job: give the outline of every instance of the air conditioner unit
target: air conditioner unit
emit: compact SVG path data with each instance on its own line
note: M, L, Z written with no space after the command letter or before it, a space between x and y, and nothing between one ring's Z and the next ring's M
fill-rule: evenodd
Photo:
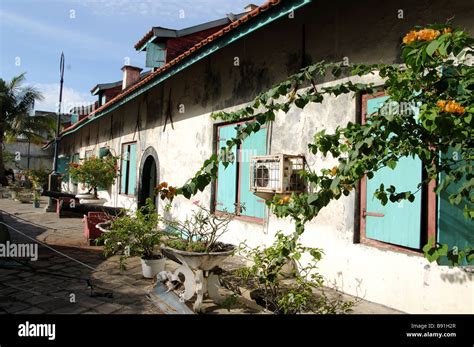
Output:
M252 157L250 161L250 190L259 196L265 199L269 199L275 194L287 194L303 192L306 188L305 180L298 174L305 169L305 158L301 155L295 155L277 154L273 155Z

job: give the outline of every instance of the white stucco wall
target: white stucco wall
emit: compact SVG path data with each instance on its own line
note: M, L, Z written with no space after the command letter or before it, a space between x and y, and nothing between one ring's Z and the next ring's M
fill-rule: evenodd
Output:
M415 24L436 21L432 13L446 13L441 3L428 10L418 3L416 9L411 8L414 17L404 22L390 16L401 4L391 3L383 7L375 7L371 16L366 18L356 4L344 6L331 3L324 3L301 15L297 11L295 19L261 29L248 38L215 53L213 57L195 64L179 74L103 118L63 140L61 150L68 154L79 150L82 158L86 150L109 146L119 155L122 143L137 140L139 150L137 172L143 151L151 145L158 154L159 182L165 181L176 186L184 184L213 152L213 122L210 117L211 110L235 110L250 100L260 91L287 76L293 63L299 59L301 24L305 22L307 33L306 51L316 61L327 59L337 60L347 55L351 61L378 62L394 62L399 51L400 34ZM430 264L421 254L411 254L354 243L354 234L359 232L354 225L356 194L352 194L330 204L312 221L306 225L306 231L302 238L305 245L324 249L325 255L318 266L328 284L348 293L410 313L474 313L474 275L461 269ZM356 118L356 100L350 96L342 96L319 105L309 105L303 110L293 109L287 114L278 114L272 125L271 153L305 154L311 169L331 168L334 164L333 160L308 153L307 145L317 131L325 128L328 132ZM223 240L237 244L245 239L250 245L271 244L276 230L293 231L291 221L278 219L267 212L264 223L234 220ZM206 205L210 204L212 189L208 188L189 201L179 196L173 201L172 216L182 219L192 211L192 200L199 200ZM118 183L107 192L100 192L101 197L109 199L108 205L136 208L134 198L118 194ZM462 26L469 24L469 8L466 1L460 4L456 18ZM164 130L168 98L172 90L173 129L169 120ZM370 29L362 36L361 17L370 22ZM233 67L234 56L240 56L241 67ZM185 105L186 110L183 115L176 111L179 104ZM140 118L140 131L136 132L137 114ZM165 213L160 201L159 212ZM385 21L378 20L383 14ZM326 34L321 36L322 28ZM384 40L379 39L382 32Z

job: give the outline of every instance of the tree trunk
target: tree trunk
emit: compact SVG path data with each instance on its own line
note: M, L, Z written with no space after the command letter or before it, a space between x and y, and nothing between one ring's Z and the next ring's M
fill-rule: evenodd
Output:
M3 146L4 134L2 130L0 130L0 184L3 186L8 186L8 181L5 174L5 168L3 156Z

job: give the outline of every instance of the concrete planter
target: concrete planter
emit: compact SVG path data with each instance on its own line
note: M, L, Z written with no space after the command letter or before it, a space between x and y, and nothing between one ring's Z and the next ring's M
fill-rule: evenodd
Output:
M77 194L76 197L77 198L79 199L79 203L81 204L85 204L102 205L108 201L105 199L99 199L95 198L93 194Z
M221 252L212 252L208 253L192 252L184 251L168 247L162 247L163 250L170 253L175 257L182 263L187 265L190 269L195 270L200 270L207 271L211 270L220 264L234 252L235 246L233 245L228 245L229 250Z

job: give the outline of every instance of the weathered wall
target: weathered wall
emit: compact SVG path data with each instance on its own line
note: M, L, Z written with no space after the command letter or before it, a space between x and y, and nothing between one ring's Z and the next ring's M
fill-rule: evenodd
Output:
M38 169L42 168L49 171L52 167L53 149L49 147L47 150L43 150L41 146L31 143L29 150L29 168L34 169ZM15 170L19 167L24 170L28 168L28 141L17 141L13 143L5 144L5 151L10 152L15 158L18 152L20 160L19 159L14 166L10 167Z
M296 70L305 62L348 58L352 62L397 62L401 37L414 25L444 21L456 14L454 24L474 31L472 20L474 12L469 0L454 3L447 1L385 1L382 6L378 1L344 2L317 1L296 13L293 19L282 19L217 52L213 56L193 65L135 100L63 140L62 151L71 154L79 148L82 157L86 150L108 145L119 155L121 143L138 140L141 153L151 145L159 155L159 180L178 186L186 182L213 152L213 122L209 116L213 110L238 108L257 94ZM347 197L332 203L313 221L309 223L303 238L306 245L323 248L326 254L320 265L321 272L330 283L349 293L411 313L474 313L473 275L460 270L429 264L421 255L412 255L354 243L354 234L359 232L354 226L356 194ZM312 170L333 166L332 160L308 154L307 146L316 131L325 128L331 131L337 126L357 119L357 100L349 96L342 96L319 105L308 105L303 111L294 109L286 115L280 114L272 125L270 153L305 154ZM277 230L292 231L292 224L287 220L279 220L267 214L264 223L235 220L225 240L236 243L245 240L254 245L271 242ZM118 195L116 184L109 192L101 192L103 196L110 198L110 205L133 206L133 198ZM192 202L178 197L173 203L173 216L182 218L192 210ZM209 188L194 198L210 205L211 189ZM164 130L165 117L170 109L172 113L174 130L169 120ZM399 8L404 11L404 19L397 18ZM239 58L240 66L234 66L235 57ZM184 106L185 112L179 113L180 105Z

